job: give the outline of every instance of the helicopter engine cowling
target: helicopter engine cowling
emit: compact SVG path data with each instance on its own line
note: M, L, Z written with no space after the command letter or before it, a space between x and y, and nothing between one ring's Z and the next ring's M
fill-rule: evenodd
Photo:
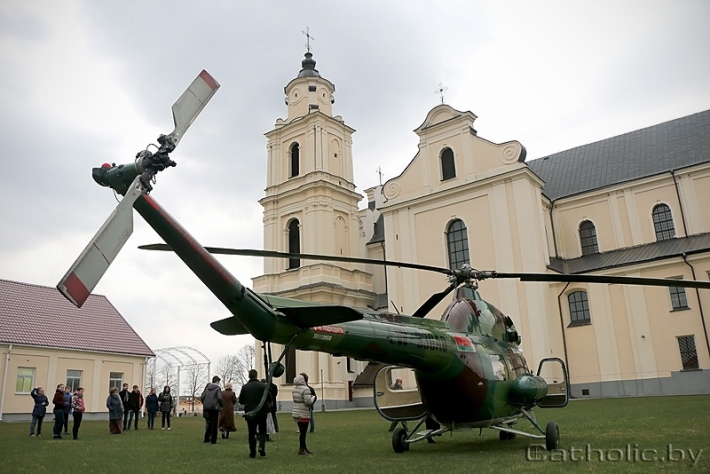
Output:
M514 382L511 391L511 397L513 398L513 402L522 405L532 405L537 401L543 399L547 393L547 384L543 378L536 375L528 374L518 377Z

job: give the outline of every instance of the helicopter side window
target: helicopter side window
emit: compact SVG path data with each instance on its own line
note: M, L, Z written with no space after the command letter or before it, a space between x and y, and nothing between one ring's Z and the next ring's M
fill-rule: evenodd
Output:
M496 354L489 354L490 360L493 371L493 377L497 380L504 381L508 379L507 370L503 356Z

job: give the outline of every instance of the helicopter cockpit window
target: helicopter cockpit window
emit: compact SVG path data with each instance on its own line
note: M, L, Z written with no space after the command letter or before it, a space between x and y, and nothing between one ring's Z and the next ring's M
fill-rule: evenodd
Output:
M469 264L469 250L467 233L467 229L464 223L460 219L456 219L449 225L446 233L449 257L449 268L452 270L456 270L465 264Z
M504 381L508 379L507 370L503 356L495 354L489 355L493 371L493 377L497 380Z

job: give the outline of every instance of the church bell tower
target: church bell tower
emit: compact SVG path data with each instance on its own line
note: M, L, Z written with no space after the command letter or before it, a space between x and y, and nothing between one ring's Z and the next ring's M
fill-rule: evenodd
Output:
M287 119L277 119L274 129L267 133L267 183L264 197L259 201L264 209L264 249L286 252L320 254L343 256L360 256L358 202L364 197L356 192L353 180L352 134L355 130L346 125L343 119L332 114L335 85L320 75L311 51L305 54L299 74L284 87ZM306 260L269 258L265 260L264 275L253 279L254 291L326 303L365 307L371 304L374 298L371 275L352 264Z

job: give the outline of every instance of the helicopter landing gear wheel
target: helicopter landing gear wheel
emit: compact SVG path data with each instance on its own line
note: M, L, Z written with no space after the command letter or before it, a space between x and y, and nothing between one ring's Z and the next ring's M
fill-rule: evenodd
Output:
M407 437L407 431L402 427L398 427L393 431L392 438L392 446L395 453L402 453L409 450L409 444L404 441Z
M546 449L549 451L559 448L560 444L560 435L558 426L555 422L551 421L546 426L545 440L546 438Z
M512 433L504 431L499 431L499 438L501 441L512 440L516 437L515 433Z

